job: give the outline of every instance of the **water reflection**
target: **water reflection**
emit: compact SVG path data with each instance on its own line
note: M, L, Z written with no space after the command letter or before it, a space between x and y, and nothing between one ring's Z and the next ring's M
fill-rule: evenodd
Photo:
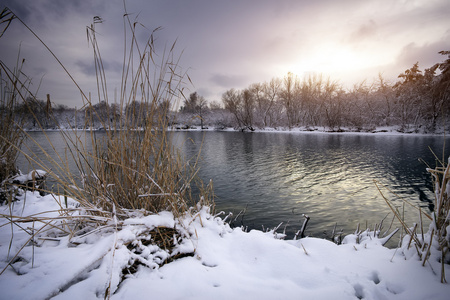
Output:
M200 147L198 142L204 138L200 175L203 180L213 179L217 197L216 208L237 213L247 207L243 222L248 228L275 227L280 222L289 222L287 229L291 235L301 226L303 212L311 217L308 234L318 236L322 236L324 230L331 230L336 222L347 233L355 230L358 223L363 227L367 224L373 226L381 221L390 212L374 183L374 179L389 187L396 193L429 211L432 207L433 196L430 176L425 169L425 165L417 159L422 158L431 166L435 166L435 159L428 147L432 148L436 153L442 153L443 145L443 137L411 136L378 136L311 134L200 132L180 132L174 134L177 139L192 139L196 144L184 144L183 153L195 153ZM405 206L405 218L412 222L417 220L417 211ZM387 193L387 197L395 200L400 207L402 203L394 195Z
M417 160L422 157L430 166L435 167L435 159L429 148L442 157L444 141L443 137L411 136L344 135L293 133L189 132L171 132L174 144L178 146L187 159L195 160L200 149L201 153L199 176L206 182L213 179L216 197L216 209L236 214L247 208L245 215L238 218L235 223L258 229L275 227L281 222L288 223L286 229L291 238L300 227L303 221L302 214L307 214L311 217L306 234L322 237L324 231L331 231L336 222L345 233L353 232L359 222L365 228L366 223L372 227L390 214L384 224L390 223L392 214L372 181L376 180L425 210L430 212L433 196L431 178L425 169L425 165ZM47 133L59 154L63 156L67 153L67 146L59 137L59 132ZM418 219L418 212L405 205L405 219L414 222ZM48 151L52 152L46 137L41 133L31 133ZM20 168L25 172L29 169L28 164L22 157L19 161ZM40 156L42 152L40 148L32 145L30 151ZM394 199L400 208L402 203L394 195L386 193L387 198ZM450 153L448 146L445 153ZM76 166L69 165L76 170Z

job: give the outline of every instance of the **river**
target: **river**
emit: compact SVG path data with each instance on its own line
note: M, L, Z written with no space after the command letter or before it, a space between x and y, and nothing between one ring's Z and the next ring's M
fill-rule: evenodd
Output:
M187 159L193 158L201 149L199 177L205 182L213 180L214 185L216 212L234 213L231 219L234 226L243 226L249 229L273 228L283 221L278 233L285 229L290 239L303 224L303 213L311 217L305 234L317 237L329 237L335 225L346 234L354 232L359 223L361 228L372 227L384 220L384 229L388 229L392 219L392 214L374 183L375 180L393 191L397 196L383 189L385 196L393 200L410 224L419 220L418 211L402 202L398 196L402 197L429 213L433 208L432 180L420 158L432 167L437 164L431 148L441 160L446 141L446 154L450 154L450 140L440 136L307 133L263 132L246 133L238 132L193 131L188 132L171 132L174 143ZM58 132L47 132L48 137L61 154L65 146ZM50 144L41 132L31 132L30 136L38 141L46 151L52 151ZM32 167L20 156L18 163L24 173ZM28 142L31 147L26 152L42 153L40 148ZM69 164L69 169L77 170L75 166Z

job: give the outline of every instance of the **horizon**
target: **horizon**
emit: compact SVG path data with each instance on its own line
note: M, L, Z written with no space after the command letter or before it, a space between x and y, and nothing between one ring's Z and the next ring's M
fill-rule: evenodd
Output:
M290 71L301 79L312 73L321 74L340 84L347 89L365 80L371 84L380 73L389 82L394 83L399 75L418 61L421 70L443 61L444 57L437 52L450 49L450 5L445 1L405 1L397 4L390 1L362 2L353 0L344 2L322 1L311 3L307 1L285 1L278 3L267 1L249 1L213 2L201 0L192 2L180 1L126 2L128 14L143 25L138 32L140 41L146 41L153 29L162 26L162 30L156 33L157 52L176 41L176 54L181 55L180 66L187 71L194 85L186 85L186 95L196 91L210 102L221 102L221 95L230 88L243 89L254 83L262 83L276 77L281 79ZM99 43L108 82L108 93L113 96L115 89L119 88L123 56L123 0L99 1L95 3L75 2L53 2L49 0L29 1L18 1L5 0L4 5L8 7L33 29L62 61L86 94L90 92L95 96L96 84L92 50L86 40L86 26L91 25L93 16L99 16L106 21L97 25ZM33 79L31 89L37 91L37 98L44 99L46 94L50 94L53 103L76 107L82 106L80 93L47 51L19 22L14 21L0 40L0 46L3 50L1 60L9 66L15 66L20 48L20 57L26 60L24 72Z

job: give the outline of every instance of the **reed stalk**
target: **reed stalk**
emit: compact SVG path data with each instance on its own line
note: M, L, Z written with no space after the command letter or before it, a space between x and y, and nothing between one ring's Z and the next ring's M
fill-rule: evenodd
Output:
M95 98L80 89L74 78L53 52L48 47L21 19L6 7L0 15L0 24L7 24L0 35L0 39L11 22L17 19L40 41L65 71L70 79L80 91L83 101L83 111L86 115L86 123L84 127L89 129L82 133L60 130L68 150L61 156L52 143L39 120L28 103L36 99L29 89L29 78L23 78L20 66L12 71L0 60L0 78L10 92L10 99L2 99L0 115L2 123L11 127L0 126L1 163L0 177L2 184L13 186L7 179L17 171L14 163L18 153L22 153L34 166L46 171L51 178L56 181L63 194L59 195L57 191L44 191L52 193L60 208L58 217L0 215L8 221L4 224L25 230L21 224L36 224L28 240L13 257L0 274L13 263L28 242L46 238L45 231L59 231L55 238L69 234L71 243L82 242L85 236L99 231L120 230L123 221L137 213L141 215L154 214L163 211L171 211L175 218L188 214L195 214L204 206L213 207L214 195L211 182L206 185L197 178L198 166L198 157L187 162L173 145L168 125L170 107L184 97L184 89L186 74L179 65L179 58L175 53L176 42L165 49L162 54L156 52L155 35L159 28L152 32L149 39L142 45L137 38L138 21L130 19L125 7L124 22L126 31L124 35L124 52L119 102L112 113L108 91L107 78L97 39L97 28L102 22L101 17L94 17L93 22L87 29L88 42L92 46L97 82L97 90ZM16 99L24 101L53 151L45 151L41 145L42 141L35 141L14 116L13 111ZM23 149L23 137L29 138L27 142L40 147L43 156L27 155ZM69 169L69 159L78 167L79 174L72 173ZM77 209L68 207L68 198L75 199L79 205ZM198 197L191 194L191 185L197 185L200 192ZM58 123L50 111L47 117ZM106 129L100 135L94 127ZM107 107L106 112L99 109L100 105ZM167 234L157 238L174 238ZM9 165L3 168L3 162ZM24 188L16 185L15 189Z
M109 110L110 106L108 95L107 79L97 38L97 27L104 21L99 17L94 17L92 24L86 28L89 43L92 47L97 81L97 101L81 90L84 103L83 107L87 117L87 127L94 128L99 126L106 129L102 138L94 129L87 132L84 141L80 135L60 131L69 149L64 157L59 156L55 148L52 154L41 149L46 159L29 156L27 158L42 169L51 173L67 195L76 199L84 206L110 212L114 205L118 211L129 209L142 209L155 213L164 210L173 211L176 215L187 211L193 203L189 185L197 183L196 174L197 163L187 164L171 143L172 138L167 130L169 107L184 97L183 91L186 75L178 64L180 59L174 54L175 42L161 54L157 54L154 35L160 28L155 29L142 47L136 36L137 21L131 20L129 14L125 11L124 22L126 30L119 107L112 119L110 111L100 111L97 106L104 104ZM200 182L204 204L208 205L213 196L210 185L205 186ZM79 170L79 177L68 170L68 159L74 160ZM15 14L6 9L3 13L5 22L17 19L25 25ZM40 38L35 35L51 53L69 75L70 79L76 83L72 76ZM19 81L18 76L11 76L10 81L16 86ZM19 134L27 136L33 144L40 145L25 132ZM20 145L11 147L16 152L21 151ZM43 127L35 116L38 125L43 131ZM47 143L52 144L47 136ZM9 137L1 140L11 140Z
M26 95L27 85L30 80L18 80L23 77L22 72L23 62L19 58L19 54L15 68L11 70L0 60L0 151L0 204L7 201L11 189L8 185L8 179L10 179L19 172L17 168L16 163L20 148L25 138L20 129L23 123L23 118L17 115L15 111L18 101Z
M419 226L416 222L412 227L408 226L403 216L393 202L383 195L380 185L375 180L375 183L380 193L387 204L401 224L403 230L407 233L408 242L404 247L405 251L410 249L413 245L423 266L432 260L436 261L441 264L441 282L446 283L444 264L450 264L450 235L448 232L450 225L450 157L447 163L442 160L437 159L441 165L434 168L427 167L427 171L432 175L434 186L434 211L430 214L425 213L419 208L417 208L419 212ZM424 234L422 219L424 215L432 221L428 232ZM431 257L432 251L432 247L439 253L438 257ZM412 204L401 197L402 203ZM420 225L420 233L416 230Z

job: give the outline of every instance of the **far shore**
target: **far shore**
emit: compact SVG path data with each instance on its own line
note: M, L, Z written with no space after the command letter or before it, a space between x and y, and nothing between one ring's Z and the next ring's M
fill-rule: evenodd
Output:
M426 132L422 130L400 130L398 126L392 126L378 127L371 129L365 129L357 130L353 128L343 127L336 129L332 129L321 127L294 127L290 129L285 127L277 127L255 128L251 129L247 128L218 127L213 125L204 127L194 125L193 126L176 124L168 127L167 130L172 131L184 132L197 131L235 132L258 133L289 133L312 134L341 134L364 135L386 135L409 136L442 136L447 137L447 132L443 129L438 129L434 132ZM27 132L35 132L74 131L105 131L109 129L102 128L52 128L41 130L43 129L23 129ZM137 128L131 130L139 131L143 131L143 128Z
M262 128L256 128L252 130L245 128L230 128L232 127L219 128L212 126L205 126L202 128L199 126L174 126L169 128L170 131L222 131L237 132L260 133L291 133L314 134L344 134L367 135L391 135L414 136L447 136L447 132L443 129L439 129L434 132L429 132L409 130L402 131L396 126L378 127L368 130L357 130L346 127L342 127L336 130L332 130L328 128L318 127L294 127L290 129L285 127L280 127L274 128L270 127Z

